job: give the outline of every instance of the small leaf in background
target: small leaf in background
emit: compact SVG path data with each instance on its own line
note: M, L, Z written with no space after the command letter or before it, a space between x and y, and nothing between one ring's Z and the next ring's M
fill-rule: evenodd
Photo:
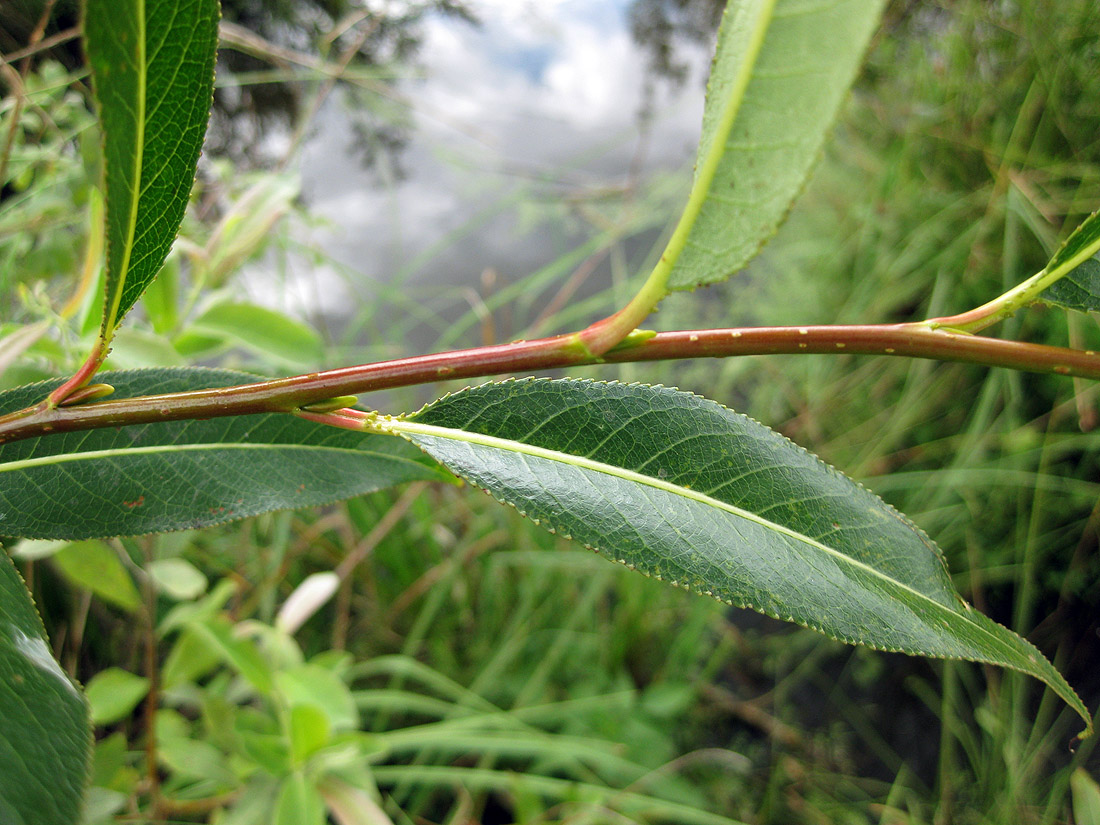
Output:
M95 675L86 685L86 693L91 711L91 717L94 724L99 725L110 724L128 716L149 691L149 680L116 667L111 667Z
M305 664L279 671L275 676L276 685L290 706L305 705L316 707L325 714L335 732L357 729L359 721L358 710L348 687L340 678L330 671L315 664Z
M158 590L174 600L181 601L196 599L205 592L208 584L205 575L190 563L182 559L162 559L150 563L147 570Z
M1076 825L1100 825L1100 785L1082 768L1077 768L1071 776L1070 781L1074 819Z
M742 269L776 231L805 182L853 80L881 13L883 0L842 0L823 4L817 0L746 0L729 4L722 23L708 88L694 187L681 225L687 232L686 238L675 238L669 244L684 243L668 279L667 290L682 290L723 280Z
M1086 260L1042 292L1040 297L1043 301L1069 309L1084 311L1100 311L1100 258L1094 257Z
M163 423L53 435L0 445L0 534L30 538L79 539L158 532L208 526L279 509L290 509L328 503L413 480L444 480L451 477L402 439L342 430L309 422L285 413ZM101 373L97 379L115 386L114 398L250 383L257 378L245 373L197 368ZM60 384L56 380L0 393L0 413L21 409L39 400Z
M407 437L455 473L548 528L648 576L826 634L840 641L910 654L986 662L1020 670L1045 682L1092 727L1088 710L1057 670L1028 642L974 610L955 591L939 548L920 530L876 496L765 426L706 399L661 387L576 380L525 380L483 385L444 397L411 416L388 420L380 426Z
M234 626L224 617L219 616L204 620L192 622L189 628L218 652L223 661L235 670L261 694L269 695L274 687L272 669L251 639L241 638L234 634Z
M84 20L85 43L103 136L106 177L107 299L100 335L108 340L122 318L157 274L174 240L189 197L211 107L219 9L217 0L86 0Z
M325 817L323 800L313 783L300 772L295 772L283 780L277 800L273 825L323 825Z
M89 540L70 543L52 557L52 561L66 579L76 586L87 589L104 600L129 612L137 611L141 605L141 598L130 575L115 551L102 541Z
M253 304L222 302L214 305L199 316L190 326L189 333L229 339L256 354L292 368L314 368L324 355L321 337L313 328L274 310Z
M310 704L299 704L291 707L289 715L289 728L291 747L291 755L295 765L302 765L309 757L329 743L331 732L329 718L320 708Z
M170 341L150 331L138 329L123 329L116 332L112 340L111 351L106 361L106 368L112 370L129 370L162 367L183 367L187 360L175 349Z
M287 213L300 191L300 184L296 175L265 173L236 200L219 223L204 249L209 282L216 286L262 248L270 240L272 227Z
M91 765L91 734L87 706L79 691L52 657L43 627L24 584L6 553L0 548L0 822L42 825L70 825L78 821L83 790Z

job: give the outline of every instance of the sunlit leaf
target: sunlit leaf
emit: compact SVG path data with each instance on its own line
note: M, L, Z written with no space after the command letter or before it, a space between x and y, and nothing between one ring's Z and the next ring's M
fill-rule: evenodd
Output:
M778 228L805 182L857 70L883 7L882 0L746 0L729 4L719 34L717 50L709 84L694 185L687 210L666 254L679 252L666 286L670 290L688 289L725 279L743 268Z
M171 422L52 435L0 445L0 534L32 538L91 538L176 530L217 524L268 511L323 504L413 480L442 478L441 471L400 439L351 432L315 424L290 415L270 414L195 421ZM181 368L104 373L98 378L117 388L113 398L249 383L255 376L224 370ZM53 381L0 393L0 413L25 408L57 386Z
M1060 674L1031 644L971 608L956 594L939 550L927 536L879 498L766 427L703 398L665 388L584 381L534 379L486 385L447 396L411 416L383 421L379 427L405 436L458 475L518 508L534 521L645 574L718 599L808 627L845 642L912 654L986 662L1020 670L1042 680L1088 721L1088 711Z
M7 554L0 548L0 822L15 825L68 825L78 821L83 787L90 768L91 733L86 702L52 656L43 627L25 587Z
M217 0L86 0L84 22L85 43L104 142L106 181L107 293L101 335L107 339L158 272L175 238L189 196L211 106L219 8Z

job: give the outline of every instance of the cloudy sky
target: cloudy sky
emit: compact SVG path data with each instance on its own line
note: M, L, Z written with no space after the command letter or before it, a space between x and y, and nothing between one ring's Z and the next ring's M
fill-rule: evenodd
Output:
M453 19L432 17L425 22L419 60L424 75L398 84L411 106L415 130L399 161L406 176L388 185L378 171L365 170L347 148L354 143L351 119L336 94L321 112L302 158L302 187L309 210L329 223L307 239L320 244L362 284L407 277L409 283L457 287L476 284L486 266L517 279L561 254L560 234L556 245L545 241L555 228L516 216L532 192L565 192L621 185L641 151L644 168L689 168L699 132L703 99L702 75L710 57L700 48L687 46L677 57L691 61L696 73L680 89L658 84L657 115L644 142L640 141L639 119L646 83L646 57L632 41L626 22L627 0L477 0L471 4L482 23L475 27ZM354 297L355 285L313 284L306 291L321 311L339 314ZM472 216L487 209L499 213L475 233L466 228ZM326 279L325 267L310 266L306 280Z

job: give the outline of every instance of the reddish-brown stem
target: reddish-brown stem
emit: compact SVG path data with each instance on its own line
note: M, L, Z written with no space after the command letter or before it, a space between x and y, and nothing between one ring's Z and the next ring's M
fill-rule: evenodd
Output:
M357 395L380 390L443 381L595 364L768 354L843 353L905 356L964 362L1100 380L1100 353L1003 340L928 328L921 324L851 325L698 330L629 336L622 344L599 357L588 354L571 335L399 359L232 387L97 402L69 407L45 408L41 405L0 417L0 443L52 433L134 424L271 412L294 412L316 420L348 426L358 422L343 413L340 422L330 421L331 413L303 413L300 408L342 395Z
M83 388L99 369L106 355L104 341L99 339L84 363L73 376L49 394L44 405L50 407L55 407L64 403Z

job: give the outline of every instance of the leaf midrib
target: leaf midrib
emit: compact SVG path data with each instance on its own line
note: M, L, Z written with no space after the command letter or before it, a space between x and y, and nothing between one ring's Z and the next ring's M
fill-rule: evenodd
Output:
M731 504L708 496L698 491L607 463L546 448L489 435L394 418L376 422L377 429L384 433L421 435L468 443L575 466L660 490L720 509L778 532L819 550L847 565L863 571L918 598L950 616L965 620L971 627L990 639L999 647L1002 641L965 613L961 613L866 564L803 534Z
M117 285L110 307L105 309L103 336L108 341L113 335L118 318L118 313L129 272L130 261L132 256L142 189L141 182L145 148L145 123L147 104L147 82L148 78L147 53L147 37L145 13L145 0L136 0L138 37L137 47L138 91L136 105L136 147L133 165L133 183L127 221L126 236Z
M0 463L0 473L85 460L118 458L139 455L154 455L160 453L177 453L187 451L236 450L252 451L275 450L313 450L328 451L340 454L354 454L358 456L379 456L410 464L416 463L410 459L362 449L324 445L250 443L233 442L209 442L198 444L162 445L91 451Z

